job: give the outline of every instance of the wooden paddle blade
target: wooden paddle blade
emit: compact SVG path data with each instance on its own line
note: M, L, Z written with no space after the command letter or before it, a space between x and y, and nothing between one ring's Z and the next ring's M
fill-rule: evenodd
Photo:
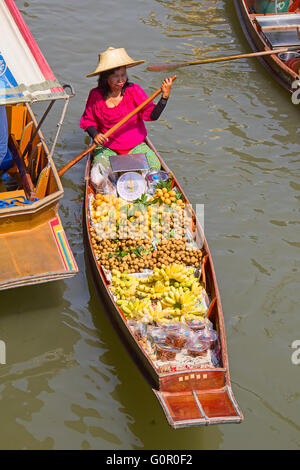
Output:
M147 70L148 69L150 71L158 71L156 72L165 71L171 70L189 65L186 63L171 63L169 64L155 64L148 66Z

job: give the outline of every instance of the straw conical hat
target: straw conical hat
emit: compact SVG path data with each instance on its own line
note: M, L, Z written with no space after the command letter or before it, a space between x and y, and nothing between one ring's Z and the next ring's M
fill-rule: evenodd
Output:
M95 76L105 71L124 66L128 67L132 67L140 64L145 62L145 60L134 61L127 53L124 48L118 48L108 47L107 50L99 54L99 61L98 65L96 69L93 73L88 74L87 77Z

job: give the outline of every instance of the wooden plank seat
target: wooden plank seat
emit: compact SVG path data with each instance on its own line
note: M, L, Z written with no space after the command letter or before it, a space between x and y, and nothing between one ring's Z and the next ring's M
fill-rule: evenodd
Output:
M259 33L263 35L272 48L280 47L297 46L300 48L300 14L296 13L291 14L271 15L255 15L253 19Z
M295 27L300 26L300 14L296 13L291 14L277 15L272 14L268 15L253 15L253 19L263 28L270 27L281 27L283 28L289 26L293 26Z
M262 31L262 34L271 48L273 49L285 47L289 47L298 46L300 51L300 41L298 37L297 29L295 28L293 29L288 29L270 30Z
M34 187L30 176L27 171L23 160L21 154L19 146L13 134L12 133L9 137L8 145L14 161L16 163L23 186L25 192L27 197L31 201L33 201L35 197L34 191Z
M255 15L253 19L259 33L263 35L271 47L276 48L276 47L295 46L300 46L300 42L298 32L298 28L300 28L300 14L296 13L291 14L284 14L276 15L272 14L268 15Z

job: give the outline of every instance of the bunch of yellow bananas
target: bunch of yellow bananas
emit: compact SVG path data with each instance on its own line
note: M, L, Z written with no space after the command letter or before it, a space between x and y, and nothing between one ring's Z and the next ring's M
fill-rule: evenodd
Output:
M162 306L161 302L157 302L154 306L149 299L137 299L133 301L118 300L117 303L121 308L127 319L135 319L141 321L145 323L159 322L168 316L171 318L169 310L164 310Z
M127 318L133 318L148 322L167 322L169 318L178 321L182 321L191 315L197 317L205 315L204 307L198 304L199 297L202 291L199 281L194 277L194 269L174 263L172 265L164 266L160 269L156 268L153 274L147 278L140 279L127 273L121 273L116 270L112 270L112 283L111 290L118 300L117 303L122 309Z
M174 287L170 287L168 291L163 295L162 302L164 306L174 309L174 314L181 315L185 310L194 308L197 302L197 298L192 292L188 291L184 291L182 287L177 289Z
M154 305L150 305L150 306L143 309L144 317L144 321L149 318L150 322L154 321L157 323L161 321L167 317L171 318L170 313L168 309L163 309L162 303L159 301Z
M184 312L181 317L181 321L182 321L189 320L187 321L194 320L202 320L204 323L205 319L205 313L207 312L200 307L199 308Z
M190 281L194 278L193 272L193 268L187 268L184 264L173 263L167 266L163 266L160 268L155 268L152 276L149 277L150 282L160 280L165 283L165 282L171 282L169 281L181 283Z
M180 284L181 288L182 287L185 292L189 291L193 293L196 296L200 296L200 295L202 292L203 288L199 283L199 281L195 278L194 278L191 280Z
M147 312L147 308L151 307L151 303L149 299L136 299L131 301L119 300L117 301L117 305L119 305L124 313L127 319L137 318L142 319L145 313L145 308Z
M137 289L139 282L138 278L134 277L135 276L130 276L125 272L121 274L118 270L112 270L112 285L110 289L112 293L116 296L117 299L130 299L135 297Z
M145 283L145 281L141 282L143 283L140 282L136 290L136 294L142 297L150 298L153 300L157 300L161 299L162 295L167 291L169 287L164 285L161 281L157 281L153 284L152 282Z
M164 296L164 303L169 304L167 305L172 306L176 304L180 304L179 309L183 304L186 305L197 302L197 298L190 292L185 292L181 286L177 290L175 287L171 286L168 290Z
M153 298L153 296L154 290L152 286L139 283L137 288L136 290L136 294L139 296L146 298Z

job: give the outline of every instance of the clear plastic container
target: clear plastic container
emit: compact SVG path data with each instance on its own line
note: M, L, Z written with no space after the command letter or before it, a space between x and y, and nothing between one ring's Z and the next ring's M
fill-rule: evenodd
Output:
M153 343L165 343L166 341L167 336L167 332L165 331L161 328L157 328L153 327L148 333L148 337L150 342Z
M127 324L131 330L134 330L138 325L137 321L133 319L131 319L127 321Z
M157 343L156 346L156 358L162 361L170 361L175 359L178 352L180 352L180 349L173 347L173 346L162 343Z
M148 184L149 191L154 194L155 189L155 185L163 181L167 181L169 179L169 175L168 173L161 170L159 170L155 167L151 167L145 178Z
M215 345L216 346L218 339L218 335L217 331L213 330L209 329L211 330L204 330L200 332L197 335L197 339L200 341L204 341L208 342L210 349L214 349Z
M144 323L137 323L137 324L133 331L134 331L134 335L137 340L141 340L142 338L146 337L147 333L147 325Z
M192 356L193 357L201 357L206 356L209 349L209 342L207 341L200 341L196 339L193 338L188 341L186 346L188 355Z
M161 326L161 327L167 334L170 330L171 331L179 330L181 328L182 324L178 322L170 322Z
M171 345L176 348L182 349L186 344L190 333L189 329L182 326L177 328L176 327L172 329L170 328L167 333L166 342L166 343Z
M195 319L187 319L186 322L187 326L193 331L199 331L204 329L206 325L205 324L204 320L202 320L194 318Z

